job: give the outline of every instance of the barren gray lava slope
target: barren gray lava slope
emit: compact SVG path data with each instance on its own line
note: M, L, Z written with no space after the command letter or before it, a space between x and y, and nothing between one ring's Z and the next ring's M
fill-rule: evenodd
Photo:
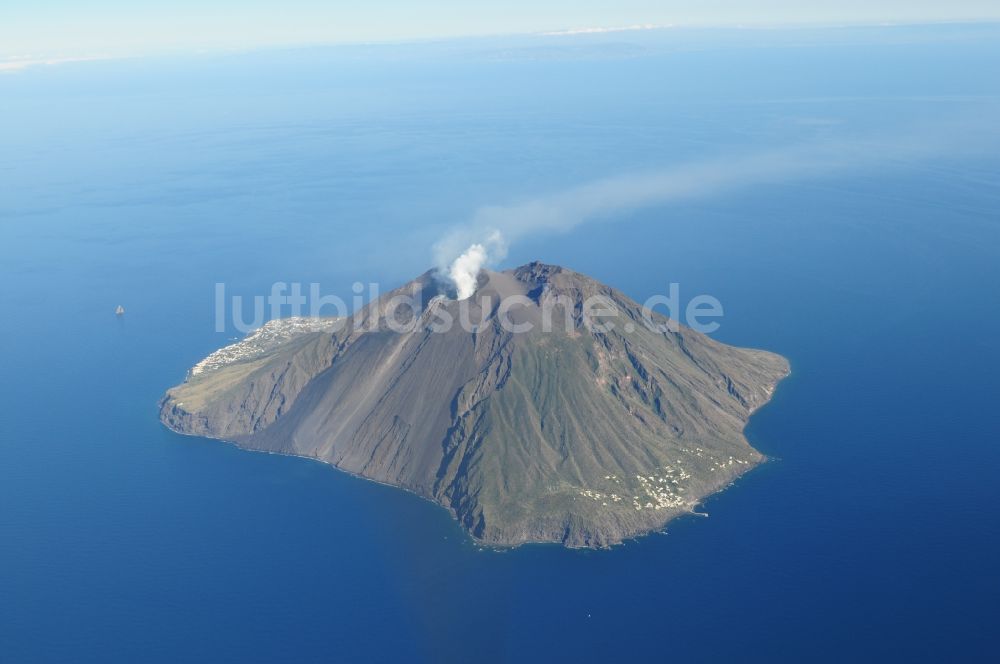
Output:
M459 324L459 305L430 272L377 300L353 318L329 320L323 330L307 319L274 320L235 345L219 350L193 368L184 383L169 390L161 402L161 421L177 432L232 441L243 448L316 458L350 473L411 490L448 508L479 543L508 547L528 542L557 542L576 547L604 547L663 527L672 517L691 512L696 504L763 460L741 433L751 413L770 399L776 385L788 372L787 360L773 353L724 345L685 327L667 331L644 325L642 307L621 293L569 269L534 263L506 272L482 271L478 290L466 304L472 321L483 322L473 331ZM583 302L595 294L608 298L618 315L610 331L586 323ZM547 297L561 300L549 331L541 324ZM520 294L522 302L505 313L497 309L500 299ZM419 308L394 307L398 295L415 295ZM501 321L531 324L531 331L515 332ZM439 331L448 316L456 322L446 331Z

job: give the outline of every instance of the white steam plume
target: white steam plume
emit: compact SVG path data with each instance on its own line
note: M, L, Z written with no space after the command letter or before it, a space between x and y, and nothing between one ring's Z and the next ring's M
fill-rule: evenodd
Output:
M487 238L484 243L476 242L472 244L452 262L447 271L448 277L456 288L458 301L466 299L474 294L477 286L478 276L482 268L488 264L502 259L506 252L502 236L499 231L493 231Z

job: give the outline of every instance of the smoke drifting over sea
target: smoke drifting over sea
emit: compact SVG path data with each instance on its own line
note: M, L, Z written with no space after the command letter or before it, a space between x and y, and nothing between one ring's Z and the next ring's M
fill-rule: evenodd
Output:
M478 271L505 258L507 246L530 234L568 232L583 223L628 219L627 213L648 207L717 194L748 187L781 184L868 170L874 173L905 168L931 158L960 153L988 153L999 142L995 128L981 118L964 118L916 127L892 137L834 139L734 156L689 162L661 170L610 177L518 203L480 208L468 224L454 228L433 247L439 272L449 278L461 300L474 294Z

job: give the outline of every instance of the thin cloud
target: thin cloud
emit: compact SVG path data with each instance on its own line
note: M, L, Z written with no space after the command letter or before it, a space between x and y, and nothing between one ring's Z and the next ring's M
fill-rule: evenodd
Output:
M69 63L95 61L108 59L112 56L104 55L93 55L89 56L61 57L47 57L43 58L32 56L21 56L0 60L0 73L9 73L22 71L29 68L41 66L51 66Z
M668 29L675 26L672 24L639 24L637 25L614 27L587 27L545 32L539 33L540 36L565 36L612 33Z

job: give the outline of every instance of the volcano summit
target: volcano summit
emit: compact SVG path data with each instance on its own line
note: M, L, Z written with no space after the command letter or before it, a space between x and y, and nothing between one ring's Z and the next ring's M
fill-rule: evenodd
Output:
M299 318L273 320L237 344L218 350L193 368L184 383L167 391L160 405L160 419L176 432L230 441L244 448L314 458L353 474L409 490L448 508L478 543L510 547L529 542L558 542L571 547L603 547L661 528L763 460L741 433L751 413L767 401L789 369L786 359L772 353L724 345L649 311L616 290L562 267L534 263L504 272L481 271L474 295L459 303L431 271L380 298L350 318L316 320ZM599 296L618 324L613 327L596 325L586 316L588 300ZM441 325L442 320L458 321L464 315L478 326ZM545 327L546 314L554 312L555 324ZM397 306L401 299L422 304Z

